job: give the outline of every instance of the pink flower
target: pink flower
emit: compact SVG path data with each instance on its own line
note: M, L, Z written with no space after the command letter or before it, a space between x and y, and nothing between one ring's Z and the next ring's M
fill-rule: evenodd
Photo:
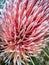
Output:
M5 59L8 55L8 60L7 58L6 63L8 61L9 64L11 60L13 57L13 61L14 65L16 65L16 61L18 65L20 65L25 62L22 60L29 60L29 58L32 54L33 55L35 56L37 53L38 55L38 53L41 49L42 48L44 43L43 42L45 39L45 37L47 33L46 33L48 30L49 26L48 22L49 24L49 0L7 0L5 4L5 6L3 10L3 16L2 21L3 19L3 24L1 24L0 37L2 41L1 43L0 41L0 46L4 49L2 50L1 51L1 55L0 53L1 56L5 56Z

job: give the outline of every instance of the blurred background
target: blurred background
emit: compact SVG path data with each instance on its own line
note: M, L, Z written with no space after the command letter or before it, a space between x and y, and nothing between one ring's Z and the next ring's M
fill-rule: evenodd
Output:
M2 23L2 13L1 15L2 11L2 10L4 6L6 0L0 0L0 23Z

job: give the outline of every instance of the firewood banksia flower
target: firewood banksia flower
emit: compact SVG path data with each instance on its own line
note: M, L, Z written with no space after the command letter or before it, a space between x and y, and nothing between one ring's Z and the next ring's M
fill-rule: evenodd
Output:
M1 24L0 25L0 36L1 40L0 45L1 49L0 47L0 56L4 56L4 60L6 59L8 59L4 62L10 64L10 62L13 58L13 65L19 65L23 64L27 65L24 63L24 60L28 61L30 60L29 58L32 54L33 56L38 55L38 52L40 52L42 47L43 47L44 43L43 43L46 38L47 32L49 28L49 0L6 0L5 6L4 6L2 14L2 19L3 23Z

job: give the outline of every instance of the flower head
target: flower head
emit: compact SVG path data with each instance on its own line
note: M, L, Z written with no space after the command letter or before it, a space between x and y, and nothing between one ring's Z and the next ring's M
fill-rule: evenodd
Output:
M48 22L49 24L49 0L6 0L5 6L3 10L3 16L2 21L3 19L3 24L1 24L0 37L2 41L1 43L0 41L0 45L3 49L1 51L1 55L0 53L1 56L5 56L4 60L7 56L9 58L5 61L7 62L7 60L9 64L12 58L13 60L14 65L16 65L17 62L18 65L22 65L20 64L24 63L23 60L29 60L29 56L34 55L35 56L40 50L43 46L44 43L42 42L44 41L46 36L46 32L48 31L49 26Z

